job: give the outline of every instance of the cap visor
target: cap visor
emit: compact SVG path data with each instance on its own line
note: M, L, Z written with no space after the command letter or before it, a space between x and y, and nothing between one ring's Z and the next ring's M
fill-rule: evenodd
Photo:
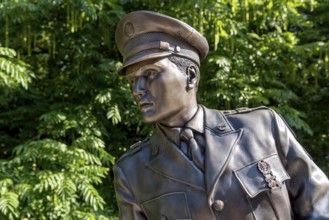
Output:
M169 56L173 53L169 52L165 52L161 51L163 52L149 53L149 52L145 54L139 54L132 57L126 61L118 71L119 74L121 75L125 75L125 69L130 66L137 63L148 60L155 59L163 57L165 57Z

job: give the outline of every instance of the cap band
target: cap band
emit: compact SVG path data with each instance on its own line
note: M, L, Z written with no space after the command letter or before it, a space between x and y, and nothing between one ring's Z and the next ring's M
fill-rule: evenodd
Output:
M186 43L182 41L176 39L169 35L162 33L153 32L144 34L132 39L128 42L126 44L123 49L124 59L124 63L128 62L132 57L140 55L146 51L155 51L159 53L164 52L174 54L191 59L200 65L200 58L197 50Z

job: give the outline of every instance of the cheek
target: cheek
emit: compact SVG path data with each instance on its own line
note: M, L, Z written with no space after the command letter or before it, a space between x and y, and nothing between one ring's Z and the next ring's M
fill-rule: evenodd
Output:
M148 86L148 88L150 95L154 98L158 105L159 104L166 104L166 105L170 104L174 102L177 106L178 105L180 104L176 102L182 99L186 92L186 80L183 76L177 76L173 75L173 76L164 75L152 81ZM171 74L169 73L164 73L167 74Z
M184 87L180 84L176 82L170 85L171 86L166 87L166 90L159 94L159 96L157 98L157 105L162 109L166 109L171 110L178 109L186 105L187 100L186 95L186 91Z
M161 82L160 88L161 86L162 91L175 97L182 95L186 88L185 79L182 77L170 77Z

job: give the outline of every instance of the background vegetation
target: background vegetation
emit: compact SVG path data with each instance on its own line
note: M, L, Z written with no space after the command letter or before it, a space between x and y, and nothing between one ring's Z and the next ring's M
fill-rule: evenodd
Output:
M114 42L115 26L122 16L131 11L140 9L157 11L179 18L192 25L206 36L210 45L210 53L202 65L202 81L199 91L199 102L207 106L219 109L230 109L244 106L253 107L264 105L271 107L281 113L297 134L300 141L324 170L329 174L329 40L329 1L305 0L181 0L51 0L0 0L0 100L0 219L116 219L117 208L112 183L111 167L117 158L133 143L149 134L151 127L143 125L132 99L127 81L116 74L121 59Z

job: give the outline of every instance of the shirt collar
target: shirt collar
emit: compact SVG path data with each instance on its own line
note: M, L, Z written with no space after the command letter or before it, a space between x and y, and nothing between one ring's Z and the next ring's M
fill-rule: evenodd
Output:
M195 114L183 127L185 127L190 128L195 131L202 134L204 133L204 111L202 107L198 106L197 112ZM170 127L163 125L159 123L159 127L169 139L170 140L177 144L180 142L180 132L182 128L182 127Z
M196 113L192 118L192 119L188 121L184 127L187 127L202 134L204 133L204 111L202 107L198 106L198 109Z

